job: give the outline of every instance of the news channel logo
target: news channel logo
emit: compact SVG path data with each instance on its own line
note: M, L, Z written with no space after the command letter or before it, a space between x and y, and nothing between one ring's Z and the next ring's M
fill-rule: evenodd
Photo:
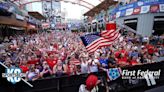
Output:
M6 68L6 72L4 73L2 73L2 77L5 78L7 78L7 81L13 83L11 84L15 84L21 81L22 77L25 77L26 76L24 72L23 74L22 71L20 68L13 67L15 68Z

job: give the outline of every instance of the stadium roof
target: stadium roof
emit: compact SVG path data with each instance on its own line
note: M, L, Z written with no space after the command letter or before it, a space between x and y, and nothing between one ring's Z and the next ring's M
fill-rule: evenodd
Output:
M90 10L83 15L86 16L93 16L98 13L102 11L100 10L107 10L109 6L117 3L117 1L111 0L105 0L99 4L95 7Z
M75 4L85 7L89 9L91 9L99 4L103 1L105 0L51 0L53 1L57 1L57 2L61 1L62 2ZM24 5L36 2L48 1L52 1L50 0L13 0L11 1L16 2L20 4L20 5Z
M31 11L29 12L28 13L28 14L34 17L36 17L34 18L41 20L46 18L43 16L43 15L36 11Z

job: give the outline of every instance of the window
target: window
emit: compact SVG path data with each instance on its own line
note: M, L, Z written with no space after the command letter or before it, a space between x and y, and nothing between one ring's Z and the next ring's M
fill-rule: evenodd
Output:
M153 35L160 35L164 34L164 16L155 16L154 18L154 22L153 31L154 29Z
M129 26L130 27L135 30L137 30L137 25L138 19L136 18L131 18L133 19L128 19L124 20L125 25Z

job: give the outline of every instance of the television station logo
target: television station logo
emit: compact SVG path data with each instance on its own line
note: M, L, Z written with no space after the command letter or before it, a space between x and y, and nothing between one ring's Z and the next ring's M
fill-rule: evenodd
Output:
M33 87L33 85L31 84L22 77L25 77L27 75L24 73L22 73L22 69L21 69L17 67L13 67L9 68L4 64L1 62L0 61L0 65L2 65L5 69L6 67L5 73L2 73L2 78L7 78L7 81L13 83L11 84L15 84L21 81L21 80L25 83L31 87Z
M23 74L22 71L20 68L14 68L16 67L12 68L7 68L5 73L2 73L2 77L5 78L7 78L7 81L11 82L12 84L16 84L16 83L21 81L21 78L26 76L24 72Z

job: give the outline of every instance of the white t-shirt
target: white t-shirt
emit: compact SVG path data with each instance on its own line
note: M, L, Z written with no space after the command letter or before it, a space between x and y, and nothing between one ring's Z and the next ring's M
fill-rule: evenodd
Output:
M85 63L82 62L81 65L81 72L84 73L88 73L88 69L89 71L88 67L88 63L87 62Z
M29 75L27 75L28 79L31 79L36 76L39 72L39 70L37 69L35 69L35 72L29 72L29 71L25 73L27 74Z
M93 59L95 60L89 60L88 62L92 64L90 65L89 66L90 72L98 72L98 65L96 64L100 61L97 59Z
M81 83L79 90L79 92L98 92L98 87L97 86L92 89L93 90L89 91L86 89L86 85L82 84Z

